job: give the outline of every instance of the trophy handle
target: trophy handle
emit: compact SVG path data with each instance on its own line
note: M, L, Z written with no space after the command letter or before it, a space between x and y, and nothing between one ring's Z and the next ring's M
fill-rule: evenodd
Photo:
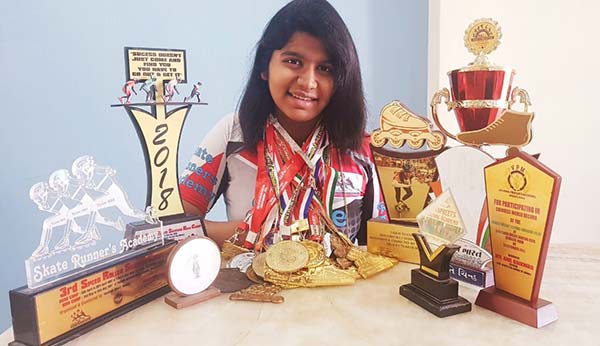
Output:
M517 98L519 103L523 104L524 112L528 112L528 107L531 106L531 102L530 97L527 91L524 89L518 87L514 87L511 93L510 101L509 101L508 105L508 109L512 109L513 105L517 102Z
M430 104L434 122L439 129L443 133L448 137L456 141L458 141L456 137L450 133L444 128L439 120L437 110L437 106L442 103L442 98L444 98L449 111L456 107L454 105L450 100L450 93L447 88L443 88L435 93Z

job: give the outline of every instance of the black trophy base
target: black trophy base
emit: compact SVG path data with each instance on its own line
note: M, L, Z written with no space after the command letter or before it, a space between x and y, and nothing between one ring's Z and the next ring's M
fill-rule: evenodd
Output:
M539 298L536 302L530 302L505 292L494 286L481 290L478 295L475 304L482 307L538 329L557 320L558 320L558 313L555 305L548 301Z
M458 283L454 280L437 280L424 273L419 269L413 269L411 272L411 284L402 285L399 289L399 293L406 298L438 317L446 317L462 313L471 311L471 303L458 295Z

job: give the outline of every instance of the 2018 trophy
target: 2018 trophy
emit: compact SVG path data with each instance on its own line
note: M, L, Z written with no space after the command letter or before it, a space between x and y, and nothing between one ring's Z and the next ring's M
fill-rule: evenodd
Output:
M30 196L40 209L54 214L44 221L40 244L27 261L28 286L10 291L11 311L13 317L14 345L34 345L64 343L169 291L166 272L167 257L177 240L204 233L200 218L184 216L178 188L177 169L177 152L183 123L192 105L200 104L199 81L184 102L173 102L173 97L179 93L177 86L185 81L185 50L125 48L127 75L120 104L112 106L125 108L132 119L144 148L149 181L147 203L149 214L133 208L115 179L115 171L109 167L98 165L90 155L74 160L71 170L64 169L54 172L47 183L41 182L31 187ZM130 103L137 83L146 94L145 102ZM169 111L166 106L181 106ZM195 96L199 102L187 102ZM149 106L150 112L141 108Z
M380 119L380 127L371 134L371 149L390 222L373 219L368 221L367 230L367 244L369 252L394 257L400 260L416 263L420 260L418 251L411 234L418 230L416 223L416 217L431 200L432 185L437 182L439 177L435 158L445 150L445 136L438 131L432 131L430 122L425 118L414 113L398 101L393 101L382 108Z
M399 290L400 294L420 306L439 317L446 317L471 310L471 303L458 295L458 282L450 278L450 261L452 257L460 247L454 244L465 232L465 227L451 192L448 190L443 193L419 214L417 219L421 233L412 233L419 250L420 260L420 267L411 271L411 283L402 285ZM428 238L436 243L442 243L435 250L431 249Z
M200 81L195 85L190 97L186 97L183 102L172 101L175 94L179 94L178 85L186 83L187 79L185 50L125 47L126 83L123 89L126 96L126 102L120 97L121 102L110 107L123 107L133 122L144 151L148 180L147 205L155 206L157 215L167 225L174 222L183 222L183 208L178 187L177 156L180 138L184 122L193 105L207 105L204 103L191 101L195 95L200 102L199 91ZM146 93L145 102L130 102L131 93L138 83L142 85L138 90ZM189 235L170 234L167 238L183 239Z

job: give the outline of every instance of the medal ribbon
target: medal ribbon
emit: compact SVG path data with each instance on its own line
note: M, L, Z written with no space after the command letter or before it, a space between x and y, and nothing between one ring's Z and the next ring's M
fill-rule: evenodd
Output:
M274 117L270 117L265 127L264 140L257 143L258 162L254 204L250 219L246 221L250 227L244 246L260 251L264 245L265 239L269 233L277 233L282 225L287 226L293 221L308 218L310 209L320 210L314 205L318 192L317 183L322 184L326 179L323 174L335 177L330 191L334 192L337 179L337 172L323 163L323 152L329 143L324 128L318 125L301 149ZM317 213L324 217L322 212Z

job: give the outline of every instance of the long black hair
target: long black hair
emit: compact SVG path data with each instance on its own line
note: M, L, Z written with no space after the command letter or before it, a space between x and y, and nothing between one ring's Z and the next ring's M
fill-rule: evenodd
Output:
M336 10L326 0L293 0L277 12L267 25L257 45L253 66L244 92L240 100L238 110L245 148L255 152L258 141L262 139L264 127L269 114L274 113L275 107L267 82L261 78L261 73L268 71L269 63L274 50L282 49L296 32L304 32L319 39L323 44L333 66L334 80L334 92L330 101L321 114L321 121L327 130L331 141L338 150L358 149L363 139L366 120L366 111L359 62L355 46L348 29Z

